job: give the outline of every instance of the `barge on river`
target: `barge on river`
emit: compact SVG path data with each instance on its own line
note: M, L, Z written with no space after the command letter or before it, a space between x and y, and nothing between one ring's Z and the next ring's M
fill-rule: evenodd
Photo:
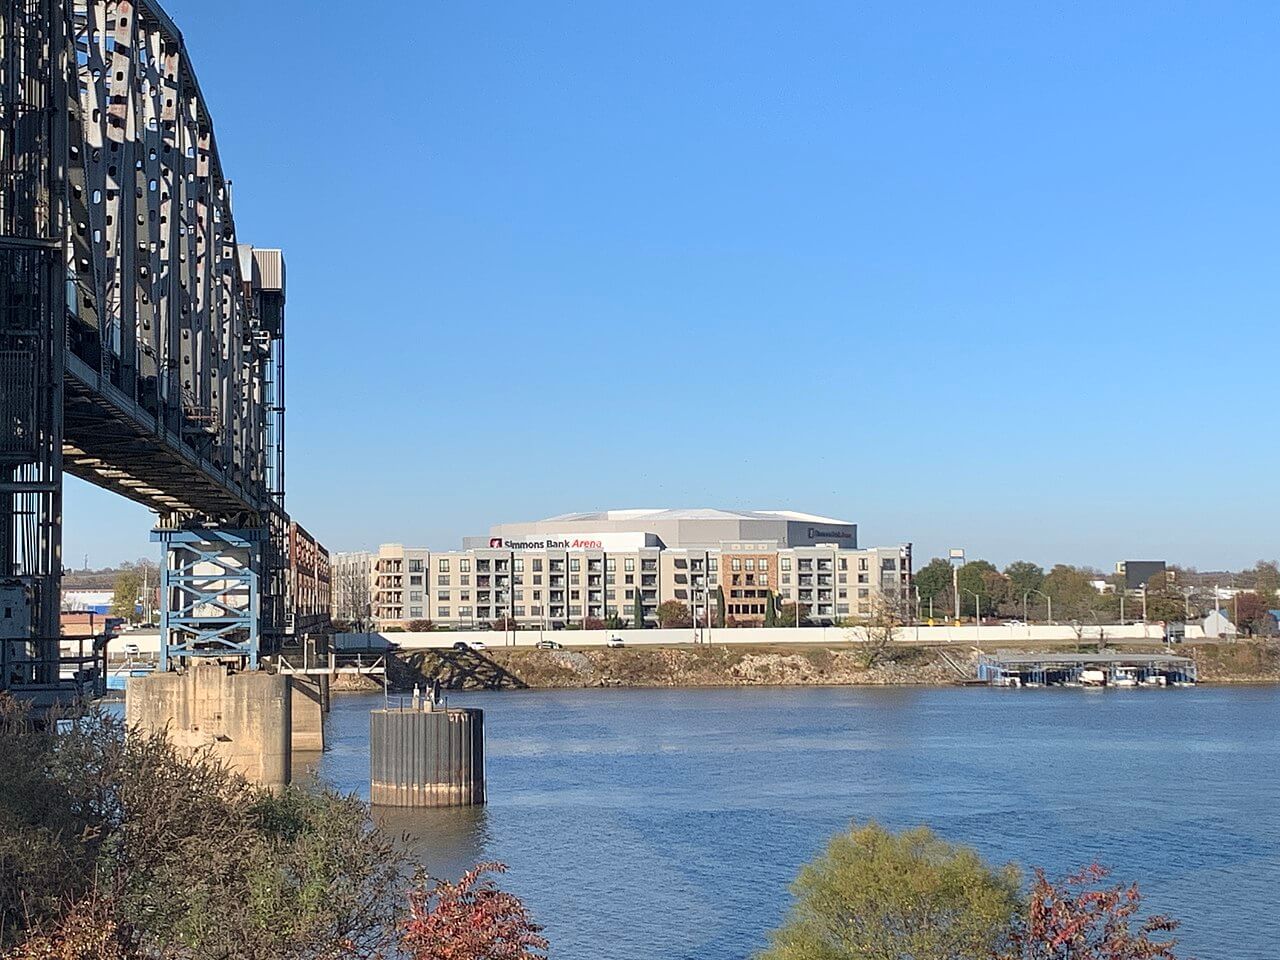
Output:
M981 657L978 666L978 679L993 686L1022 687L1050 686L1139 687L1149 688L1193 685L1197 678L1195 661L1189 657L1154 653L1031 653L998 651Z

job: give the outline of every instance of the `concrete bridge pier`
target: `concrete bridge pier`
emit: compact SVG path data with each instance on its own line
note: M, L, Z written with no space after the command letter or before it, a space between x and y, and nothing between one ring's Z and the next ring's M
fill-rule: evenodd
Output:
M145 731L164 731L179 748L194 753L205 751L249 779L266 787L289 783L293 750L323 750L323 727L318 695L310 686L296 684L292 677L260 671L234 672L228 665L213 660L195 661L183 672L159 672L131 679L126 693L126 721Z

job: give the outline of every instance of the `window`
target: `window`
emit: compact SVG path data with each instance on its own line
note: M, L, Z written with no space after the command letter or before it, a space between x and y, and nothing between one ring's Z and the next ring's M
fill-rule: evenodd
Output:
M740 571L742 568L742 562L740 558L735 557L731 559L731 570L736 571Z
M438 571L442 573L447 573L450 568L448 558L441 558L438 562Z
M578 572L580 569L580 559L576 558L571 558L569 561L569 568L570 572Z
M409 607L409 617L415 619L422 618L422 607Z
M416 602L420 603L423 598L423 593L420 591L410 591L409 596L410 603Z
M762 557L758 562L758 569L762 571L767 571L768 567L768 560Z
M408 562L408 572L413 573L422 573L424 566L422 559L410 559Z
M869 588L858 588L858 595L859 599L866 599L869 595Z
M848 578L846 573L839 573L837 579L839 583L848 583Z
M858 583L869 583L869 578L868 574L864 573L860 573L858 576Z
M749 558L745 560L745 570L750 571L755 571L755 562L753 558Z
M580 590L574 589L570 591L570 600L576 600L580 599Z
M842 570L848 570L848 563L847 558L840 558L839 569Z
M714 572L718 570L718 558L712 556L709 560L709 570Z
M627 572L634 572L635 568L635 559L629 557L624 560L624 570ZM627 582L631 582L629 579Z
M606 559L606 569L609 573L615 571L616 567L616 559L612 557Z
M515 606L512 614L516 617L525 617L525 607L521 606Z
M534 572L538 572L542 571L543 567L543 562L541 558L534 558L533 561L533 566L532 568Z
M634 589L627 589L625 592L625 599L630 600L634 599Z
M533 574L533 585L541 585L543 579L541 574Z
M634 584L634 574L624 574L624 582L627 584Z
M782 573L781 576L781 583L784 585L789 585L791 582L791 575L788 573Z
M791 557L783 557L779 559L781 571L791 571Z
M442 606L437 608L437 618L442 619L446 619L451 616L450 609L451 608Z
M460 585L464 586L468 586L470 583L470 579L469 575L464 574L460 576Z
M892 571L896 570L897 563L896 558L888 557L890 558L882 558L881 563L881 571Z
M423 577L419 575L409 577L411 587L412 586L421 586L423 582Z
M866 558L860 558L858 568L860 571L864 571L868 570L868 562Z
M460 606L458 612L459 617L464 618L468 618L472 616L472 608L469 606Z
M570 617L581 617L582 613L582 609L581 606L570 606Z
M441 589L437 591L437 600L447 602L450 598L450 592L446 589Z
M459 570L462 572L470 572L471 567L469 558L462 558L459 563Z
M539 590L532 591L532 596L533 600L537 601L541 600L543 591Z
M524 562L523 558L515 558L513 562L513 572L518 573L522 573L524 570Z
M437 585L446 587L450 585L450 576L447 574L437 576Z
M762 586L768 586L768 574L763 573L758 576L758 583Z

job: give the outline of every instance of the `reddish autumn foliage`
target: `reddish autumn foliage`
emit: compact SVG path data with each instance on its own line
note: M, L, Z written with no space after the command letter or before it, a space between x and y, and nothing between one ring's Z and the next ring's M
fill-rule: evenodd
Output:
M1142 898L1136 885L1101 886L1109 871L1095 863L1057 885L1048 880L1042 869L1037 868L1025 917L1014 931L1011 950L1002 960L1176 960L1173 950L1176 939L1151 939L1172 932L1179 923L1163 915L1155 915L1138 922L1136 915L1140 911Z
M437 880L429 890L418 890L410 896L410 916L404 925L402 943L409 956L415 960L543 960L548 945L519 898L498 888L486 874L506 872L502 863L481 863L455 883Z

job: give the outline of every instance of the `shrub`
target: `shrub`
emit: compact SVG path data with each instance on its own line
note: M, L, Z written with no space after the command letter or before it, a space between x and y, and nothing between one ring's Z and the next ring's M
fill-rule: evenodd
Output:
M1018 906L1019 873L1011 864L997 870L988 866L972 849L947 844L923 826L895 836L874 823L834 837L823 855L802 870L792 889L798 899L784 925L772 935L771 944L761 955L761 960L855 960L873 957L910 958L914 960L970 960L989 956L1000 947Z

